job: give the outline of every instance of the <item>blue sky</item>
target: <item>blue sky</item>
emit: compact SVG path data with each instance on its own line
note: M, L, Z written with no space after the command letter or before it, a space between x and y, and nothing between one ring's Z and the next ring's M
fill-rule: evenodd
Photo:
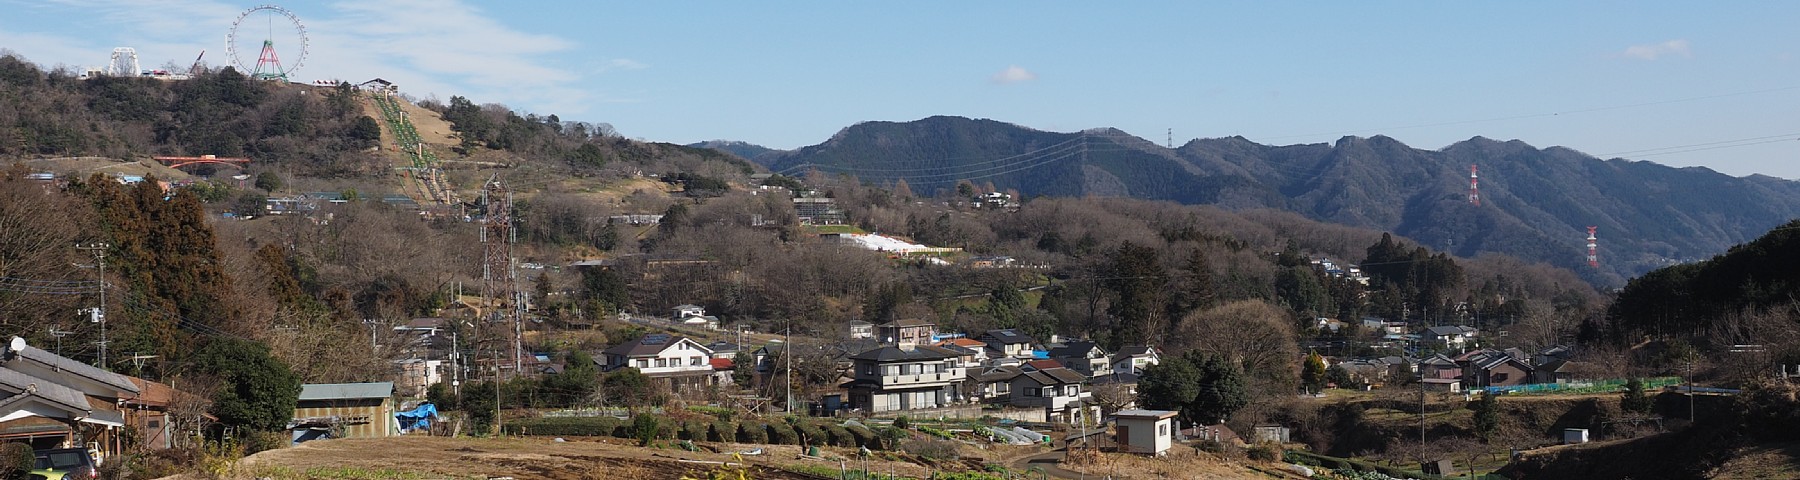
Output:
M312 44L299 80L388 78L415 98L459 96L562 119L607 122L629 137L680 143L724 138L789 149L821 142L848 125L868 120L907 121L938 114L988 118L1056 132L1111 126L1156 141L1239 135L1270 144L1328 142L1345 135L1387 135L1429 150L1475 136L1565 146L1602 157L1620 156L1679 166L1703 165L1733 175L1800 176L1800 31L1800 2L935 2L478 2L431 0L283 3L306 23ZM224 64L225 35L233 19L254 4L136 0L0 1L0 45L42 65L102 66L114 46L134 46L148 69L171 61L184 67L204 48L209 65Z

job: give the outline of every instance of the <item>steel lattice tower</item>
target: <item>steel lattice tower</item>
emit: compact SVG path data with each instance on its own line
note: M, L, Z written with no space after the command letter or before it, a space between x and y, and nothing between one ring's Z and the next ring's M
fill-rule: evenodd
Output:
M1471 167L1469 196L1468 197L1470 203L1476 206L1480 206L1480 197L1478 191L1478 183L1477 166L1472 163Z
M1598 267L1597 250L1597 242L1596 233L1597 227L1593 226L1588 226L1587 249L1588 247L1587 261L1591 267Z
M491 308L485 315L488 325L502 325L510 318L512 325L512 364L516 373L522 365L522 314L523 304L519 298L513 264L512 247L516 239L512 218L512 196L495 174L483 186L482 202L485 207L481 238L484 250L483 273L483 303L491 302Z

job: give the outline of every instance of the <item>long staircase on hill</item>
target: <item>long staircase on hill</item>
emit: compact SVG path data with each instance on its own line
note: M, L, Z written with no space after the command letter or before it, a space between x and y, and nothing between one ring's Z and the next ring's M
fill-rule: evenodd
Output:
M414 126L402 110L398 100L389 93L384 92L371 95L374 102L380 110L398 146L412 161L412 166L403 168L415 182L422 198L437 205L448 205L457 203L454 193L445 185L439 159L425 145Z

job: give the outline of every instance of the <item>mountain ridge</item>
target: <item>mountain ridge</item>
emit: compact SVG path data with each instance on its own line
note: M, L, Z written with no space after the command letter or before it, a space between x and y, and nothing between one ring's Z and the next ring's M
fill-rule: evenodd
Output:
M1388 230L1464 257L1496 251L1577 269L1595 286L1618 287L1627 279L1671 263L1708 258L1788 220L1800 209L1800 183L1764 175L1733 177L1705 167L1673 167L1640 160L1601 159L1561 145L1539 148L1519 139L1497 140L1478 135L1435 150L1417 149L1388 136L1344 136L1331 143L1264 145L1240 136L1194 139L1172 149L1110 127L1070 133L1050 132L998 121L939 115L909 122L871 121L846 127L824 142L788 151L768 151L751 159L773 171L797 175L809 170L850 175L881 185L904 179L917 192L945 191L964 181L1016 190L1028 196L1124 196L1235 208L1276 208L1335 223ZM1601 269L1586 268L1585 226L1599 226ZM1468 167L1479 166L1481 206L1468 203Z

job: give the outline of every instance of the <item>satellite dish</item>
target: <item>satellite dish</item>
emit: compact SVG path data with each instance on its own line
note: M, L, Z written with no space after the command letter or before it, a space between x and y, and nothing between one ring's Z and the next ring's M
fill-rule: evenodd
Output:
M21 337L16 336L12 337L8 346L8 351L14 353L21 352L27 345L26 340Z

